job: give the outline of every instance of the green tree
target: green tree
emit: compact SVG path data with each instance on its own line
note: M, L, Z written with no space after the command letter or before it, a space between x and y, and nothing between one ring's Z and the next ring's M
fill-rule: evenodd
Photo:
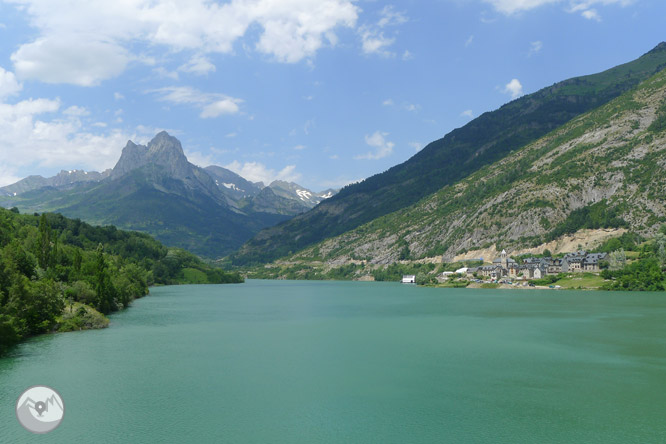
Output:
M666 263L666 236L663 232L658 232L655 237L655 252L661 266L663 267Z
M104 314L108 314L116 308L114 300L115 292L108 272L106 260L104 256L104 249L101 243L99 245L96 252L95 273L95 288L97 297L96 306L97 310Z
M626 255L624 250L620 249L612 252L609 255L609 260L608 258L609 266L609 270L618 270L623 268L626 264Z
M45 213L42 214L39 220L39 236L37 246L37 258L39 266L43 269L47 269L51 263L51 242L52 232Z

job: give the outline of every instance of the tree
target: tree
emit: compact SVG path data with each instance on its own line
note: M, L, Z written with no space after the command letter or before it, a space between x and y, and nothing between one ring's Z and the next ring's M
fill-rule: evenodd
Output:
M97 296L96 307L101 313L107 314L116 309L114 299L115 293L107 268L107 264L104 255L104 250L102 244L99 245L96 251L95 274L95 288Z
M546 257L552 257L552 254L550 250L546 248L546 249L543 250L543 256Z
M624 249L620 249L610 253L608 261L610 270L618 270L623 268L626 264L626 255Z
M39 236L37 246L37 258L39 266L43 269L47 269L51 262L51 229L45 213L42 213L39 222Z
M663 267L666 263L666 233L658 232L655 238L655 252L661 266Z

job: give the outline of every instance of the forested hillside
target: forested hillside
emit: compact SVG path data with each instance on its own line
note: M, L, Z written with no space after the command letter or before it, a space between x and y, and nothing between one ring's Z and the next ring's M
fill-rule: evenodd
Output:
M102 327L109 323L103 315L127 307L135 299L148 294L148 286L187 283L226 283L243 282L238 273L229 273L210 267L195 256L183 250L167 248L146 234L117 230L114 226L97 227L56 214L22 215L15 211L0 209L0 354L25 337L56 330L63 331Z
M536 140L581 114L602 106L652 76L666 66L666 43L662 43L651 51L634 61L598 74L569 79L513 101L492 112L485 113L464 126L431 143L409 160L386 171L343 189L335 196L306 213L288 221L262 231L244 245L231 259L238 265L267 262L300 250L310 245L353 229L372 220L409 206L421 199L472 174Z

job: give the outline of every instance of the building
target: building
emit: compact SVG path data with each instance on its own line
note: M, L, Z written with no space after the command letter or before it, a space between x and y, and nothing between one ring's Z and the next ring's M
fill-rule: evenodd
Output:
M415 275L403 275L401 283L415 283Z
M600 262L607 259L607 253L589 253L583 250L565 255L562 261L561 272L593 272L595 273L600 271Z
M600 263L608 258L606 253L589 253L586 251L579 251L567 254L561 259L548 257L533 257L525 258L520 264L509 257L504 249L498 258L494 259L492 265L487 265L474 269L476 273L490 279L497 280L503 277L508 277L514 279L541 279L548 275L571 272L589 272L598 273L601 268Z
M582 265L582 271L596 273L600 271L600 262L608 259L608 253L590 253L592 254L587 254Z

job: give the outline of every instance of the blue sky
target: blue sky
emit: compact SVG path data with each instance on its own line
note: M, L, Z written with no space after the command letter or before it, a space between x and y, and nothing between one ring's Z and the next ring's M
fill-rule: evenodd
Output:
M283 0L115 0L0 0L0 186L32 174L52 175L63 169L102 170L113 166L128 138L143 144L163 128L179 138L190 161L202 166L213 164L227 167L254 181L293 180L316 191L365 178L404 161L428 143L486 111L492 110L513 99L570 77L597 72L634 59L666 39L666 3L662 0L423 0L419 1Z

